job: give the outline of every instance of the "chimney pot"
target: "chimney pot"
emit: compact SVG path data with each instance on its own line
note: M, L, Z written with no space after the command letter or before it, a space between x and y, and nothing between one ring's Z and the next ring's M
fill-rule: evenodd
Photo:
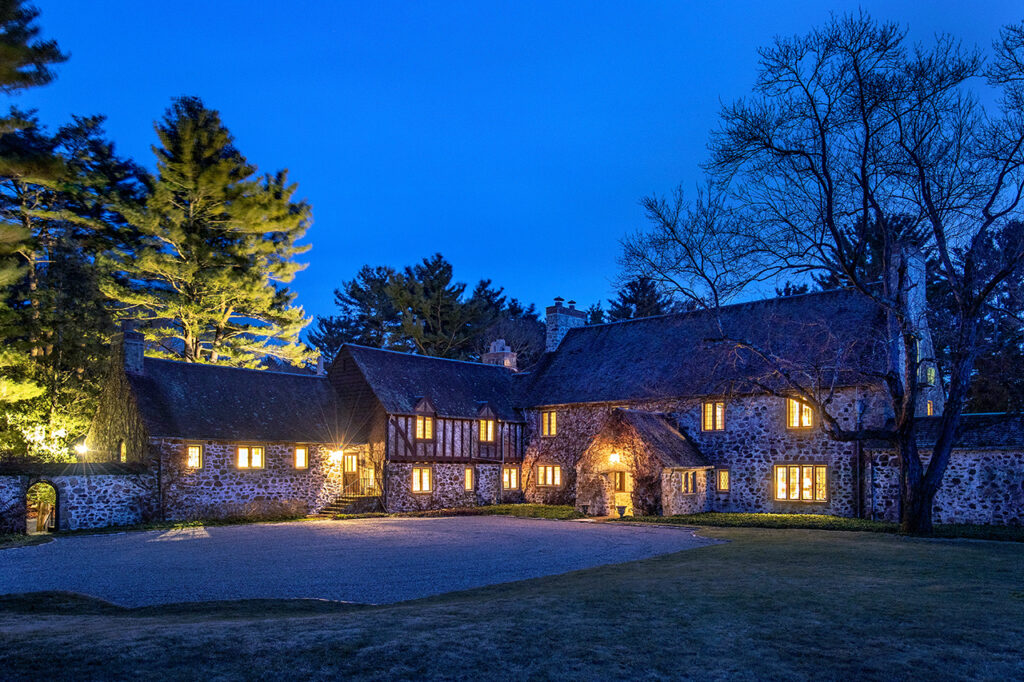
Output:
M490 344L489 351L483 354L481 359L484 364L503 366L513 371L517 371L517 355L506 343L504 339L497 339Z

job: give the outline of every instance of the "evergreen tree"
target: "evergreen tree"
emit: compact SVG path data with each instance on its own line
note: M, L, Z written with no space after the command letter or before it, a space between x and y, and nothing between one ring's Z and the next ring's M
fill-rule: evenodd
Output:
M493 289L489 280L480 281L468 299L463 299L467 284L453 282L453 267L438 253L414 266L408 267L394 277L389 289L392 300L400 312L400 334L411 343L415 351L425 355L460 359L471 357L475 341L497 318L504 305L501 289Z
M605 313L599 301L591 305L586 312L587 316L586 325L592 325L603 324L605 321Z
M638 276L627 281L618 293L616 298L609 301L609 308L607 315L609 321L618 321L666 314L675 310L675 306L671 297L660 289L656 282L647 277Z
M361 268L354 279L344 282L334 292L335 303L339 310L338 315L317 317L315 328L309 333L309 342L327 358L333 360L342 345L348 343L388 349L407 349L407 345L395 336L400 324L399 313L391 297L389 288L395 276L395 271L388 267L373 267L366 265Z
M104 287L124 318L133 320L145 337L149 354L192 362L220 363L257 368L269 356L297 364L311 360L311 353L297 338L307 322L286 285L303 266L292 259L309 248L295 244L310 224L310 207L304 201L292 201L297 186L288 183L285 172L261 176L237 149L218 112L207 108L197 97L177 98L156 127L161 146L153 148L157 158L157 177L142 209L125 204L121 210L142 239L137 249L120 252L111 263L118 272L117 280Z

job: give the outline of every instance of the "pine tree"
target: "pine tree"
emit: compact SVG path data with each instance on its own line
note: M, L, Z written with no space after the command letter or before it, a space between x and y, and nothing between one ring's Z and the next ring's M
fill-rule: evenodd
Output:
M399 313L391 297L389 288L396 274L392 268L366 266L361 268L354 279L345 282L334 291L335 303L339 310L338 315L317 317L315 329L310 332L309 340L326 358L333 359L342 345L348 343L395 350L408 349L408 345L395 336L400 324Z
M124 318L133 320L146 339L149 354L192 362L220 363L258 368L268 356L298 364L312 360L312 354L298 339L307 321L286 285L303 266L292 259L309 248L295 244L309 226L311 210L305 201L292 201L297 186L288 183L285 171L260 177L236 147L218 112L208 108L196 97L177 98L156 127L161 146L154 148L158 168L151 192L140 210L124 205L123 212L142 239L140 247L120 253L112 262L120 276L105 288Z
M401 335L411 343L416 352L426 355L462 359L472 357L474 342L497 318L504 305L501 289L493 289L489 280L480 281L468 299L463 300L467 284L453 281L453 266L438 253L396 275L389 290L395 305L400 311Z
M18 0L0 0L0 91L8 95L17 94L28 88L47 84L55 77L50 67L68 59L60 51L55 41L39 39L40 30L34 22L40 12ZM10 334L17 331L8 301L0 300L0 386L0 403L14 403L37 397L44 390L32 379L30 357L10 344ZM31 235L20 223L5 215L0 227L0 294L7 298L7 287L21 281L28 270L15 255L24 250L24 245ZM0 178L14 178L53 168L47 155L26 155L6 153L0 149ZM0 144L22 127L22 121L13 116L0 118Z
M609 308L607 315L608 321L616 321L646 317L665 314L674 311L675 307L671 297L659 289L657 283L648 277L638 276L626 282L613 300L609 300Z

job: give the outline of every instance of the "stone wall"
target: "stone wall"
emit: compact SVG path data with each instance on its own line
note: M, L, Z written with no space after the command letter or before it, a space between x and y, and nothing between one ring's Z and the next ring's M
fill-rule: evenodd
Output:
M616 407L667 413L696 444L712 466L730 469L730 492L710 495L711 510L727 512L767 512L831 514L854 517L859 511L856 447L852 444L833 441L823 434L817 426L807 431L786 428L786 399L765 394L726 397L725 430L712 432L701 432L701 398L646 403L557 406L558 434L544 439L539 434L540 410L533 411L528 418L529 441L524 462L524 493L528 501L540 503L576 503L576 467ZM829 500L822 502L781 502L773 500L773 465L794 463L822 464L828 467ZM845 426L853 427L864 414L884 419L878 396L851 389L837 393L830 410ZM558 491L537 488L534 482L537 463L557 463L563 466L563 488ZM713 485L713 476L707 482Z
M138 524L154 519L157 507L156 478L149 472L136 473L107 473L41 476L24 474L0 476L0 503L3 532L26 532L26 495L29 487L39 482L51 483L57 492L57 528L62 531ZM80 465L73 470L84 468Z
M294 465L294 443L255 443L265 448L265 463L262 469L239 469L236 465L238 443L221 441L187 441L179 439L157 439L152 444L161 463L163 514L169 519L212 518L252 513L272 513L275 505L283 512L314 513L340 495L343 490L342 460L330 457L330 445L309 443L301 444L308 448L308 469L297 469ZM203 460L201 469L190 469L185 466L187 444L203 445Z
M1024 525L1024 451L992 448L969 450L954 449L933 506L933 522L938 523L969 523L1003 525ZM866 508L868 517L893 521L899 521L899 465L897 453L887 450L868 450L867 454L868 466L866 473ZM931 453L921 452L926 464Z
M387 484L386 507L389 512L403 512L491 504L498 500L501 472L499 464L431 463L416 464L410 463L388 463L387 468ZM426 467L431 469L432 491L425 493L412 493L412 469ZM474 490L465 491L465 471L466 467L474 469Z
M667 469L662 473L661 482L662 507L664 515L690 514L711 511L714 506L715 491L713 490L714 484L714 470L696 470L697 487L695 493L682 493L682 475L693 470Z

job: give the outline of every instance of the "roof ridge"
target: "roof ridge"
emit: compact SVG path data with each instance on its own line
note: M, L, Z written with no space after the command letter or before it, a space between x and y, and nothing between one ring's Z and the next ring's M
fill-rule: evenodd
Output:
M736 308L744 306L755 306L780 301L789 301L794 299L843 293L854 293L856 289L844 288L815 291L810 291L800 294L795 294L787 296L780 296L741 302L731 303L719 306L719 310ZM614 321L591 324L570 328L568 334L580 329L589 329L640 322L651 320L711 313L712 308L701 308L693 310L680 311Z
M504 366L498 365L493 365L477 361L438 357L409 352L374 347L351 343L345 343L342 347L350 347L364 350L375 351L383 353L389 353L414 358L466 364L480 367L495 368L501 370L508 370ZM515 374L510 371L509 374Z
M320 375L313 373L291 372L276 370L253 368L236 367L228 365L222 365L214 363L194 363L167 358L159 358L148 356L144 356L144 362L160 362L184 366L197 367L203 367L230 370L235 370L260 373L265 374L275 374L298 377L303 377L319 379L327 379L326 375Z

